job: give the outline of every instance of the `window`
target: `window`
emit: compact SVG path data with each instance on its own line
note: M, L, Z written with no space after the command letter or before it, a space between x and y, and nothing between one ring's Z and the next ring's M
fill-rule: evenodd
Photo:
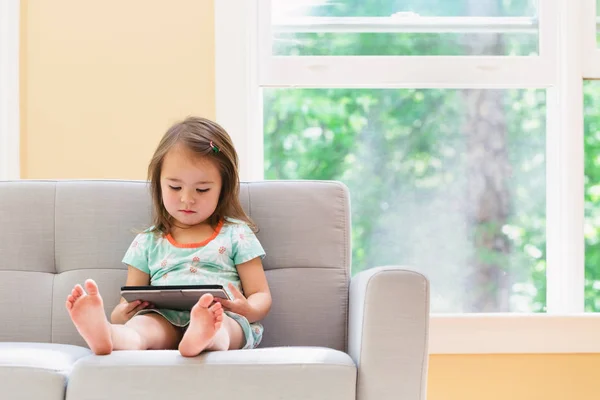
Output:
M492 71L473 85L442 72L445 62L461 61L465 67L477 68L479 62L491 62L500 71L503 61L519 61L525 74L536 60L547 70L553 65L552 54L540 53L540 35L537 1L402 1L364 2L352 0L334 1L270 1L270 21L260 21L258 26L270 26L260 37L266 38L259 68L267 64L273 69L264 75L263 105L264 175L268 179L338 179L349 185L353 201L353 273L377 265L406 264L428 275L432 285L432 311L438 313L491 312L542 312L546 310L546 86L552 82L529 85L496 81L519 78L514 72L504 78ZM386 62L417 62L421 67L431 62L433 75L415 83L410 77L392 76L377 82L378 77L369 77L369 64L377 69L380 58L372 56L386 56ZM311 62L343 75L333 89L308 67L301 70L300 64L312 56ZM317 88L288 88L304 74ZM339 67L340 58L350 65L363 61L365 69L347 70ZM287 75L285 66L298 68L296 76ZM356 87L352 85L364 78L371 80ZM289 82L278 82L277 71L282 71L281 79ZM383 64L380 69L390 71L389 65ZM388 88L390 79L398 88ZM267 11L269 1L261 3Z
M585 148L585 236L586 255L585 260L585 307L586 311L600 312L600 86L598 81L587 81L584 86Z
M600 79L600 52L596 44L596 1L542 0L388 0L370 3L356 0L256 0L243 11L252 17L233 21L248 37L243 45L228 43L229 62L251 71L237 80L219 70L229 68L217 58L217 116L242 144L248 179L342 179L350 188L353 201L353 274L380 263L407 265L427 274L432 283L432 339L440 327L437 343L463 340L459 350L463 353L474 323L486 332L503 332L489 341L511 337L516 343L491 345L483 351L527 351L522 338L567 324L556 315L574 315L600 307L600 270L592 248L600 239L600 223L594 208L600 185L595 177L595 103L600 103L600 91L594 82L585 82L585 170L584 165L584 79ZM583 342L592 345L573 328L570 348L580 350ZM535 328L512 315L540 316ZM235 114L225 110L237 101L242 105ZM503 326L486 313L501 316ZM544 349L531 339L529 348ZM240 101L239 87L246 88Z

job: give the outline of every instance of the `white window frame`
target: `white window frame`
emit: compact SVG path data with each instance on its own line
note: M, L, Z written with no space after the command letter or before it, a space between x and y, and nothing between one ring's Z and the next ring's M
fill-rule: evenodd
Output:
M13 180L20 178L20 128L19 99L19 60L20 0L1 0L0 5L0 180Z
M230 134L238 152L240 160L240 180L245 181L263 180L264 152L262 142L262 100L257 78L257 17L257 5L256 0L220 0L215 2L215 49L216 119Z
M232 135L241 157L241 180L260 180L264 178L261 88L271 87L472 88L547 88L547 211L547 314L431 314L430 349L431 354L508 353L567 353L600 351L600 315L584 313L584 245L583 222L584 215L583 92L584 67L591 62L582 55L589 44L581 44L586 32L580 21L592 2L595 16L595 0L574 1L570 0L539 0L539 55L531 57L484 56L308 57L284 57L270 55L270 30L268 6L271 0L219 0L215 5L216 47L216 101L217 119ZM370 74L355 74L366 67Z
M557 16L557 0L540 0L539 12L539 56L371 56L367 57L353 56L305 56L299 57L271 55L272 41L270 6L271 0L258 0L258 29L259 85L263 87L277 86L310 87L359 87L382 88L398 87L447 88L510 87L548 87L555 83L556 77L556 50L557 32L552 25L546 23ZM436 18L451 21L457 18ZM422 24L427 24L427 20L420 19ZM369 71L369 73L357 73L357 71ZM439 31L448 31L444 27ZM438 68L441 63L445 68Z

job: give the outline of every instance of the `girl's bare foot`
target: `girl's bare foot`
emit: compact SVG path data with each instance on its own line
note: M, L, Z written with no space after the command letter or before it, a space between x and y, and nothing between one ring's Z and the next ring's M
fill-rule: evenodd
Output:
M85 290L78 283L73 289L71 293L67 298L66 305L67 310L75 326L80 334L94 353L98 355L102 355L111 354L113 347L111 337L111 332L110 325L106 317L103 306L103 302L98 290L97 284L93 280L89 279L84 282Z
M190 323L179 345L179 350L182 355L186 357L195 357L208 347L218 331L221 327L223 320L223 311L221 303L216 303L211 306L214 298L211 294L205 294L200 298L198 302L192 309L190 313Z

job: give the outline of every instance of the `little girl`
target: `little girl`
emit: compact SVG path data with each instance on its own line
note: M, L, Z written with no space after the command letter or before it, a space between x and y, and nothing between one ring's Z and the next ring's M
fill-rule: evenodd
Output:
M232 300L224 300L204 294L189 312L153 308L148 302L128 302L122 299L111 314L111 324L104 313L102 300L96 283L89 279L84 283L85 291L78 283L67 298L66 307L76 328L95 354L109 354L113 350L154 349L178 349L183 356L193 357L206 350L246 349L256 347L262 338L263 328L259 322L267 315L271 305L271 297L261 260L265 254L253 231L255 227L243 210L238 198L239 184L237 155L230 137L219 125L206 119L190 117L170 128L163 137L150 163L148 170L153 202L153 226L137 236L125 254L123 262L128 265L127 286L201 284L222 284L227 290Z

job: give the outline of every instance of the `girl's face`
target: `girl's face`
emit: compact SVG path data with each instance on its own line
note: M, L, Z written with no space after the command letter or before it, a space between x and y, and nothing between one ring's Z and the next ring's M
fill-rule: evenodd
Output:
M177 226L188 227L205 223L217 207L222 185L222 181L219 171L215 162L207 157L199 157L181 145L176 145L166 154L163 160L160 180L163 203L168 213L178 222Z

